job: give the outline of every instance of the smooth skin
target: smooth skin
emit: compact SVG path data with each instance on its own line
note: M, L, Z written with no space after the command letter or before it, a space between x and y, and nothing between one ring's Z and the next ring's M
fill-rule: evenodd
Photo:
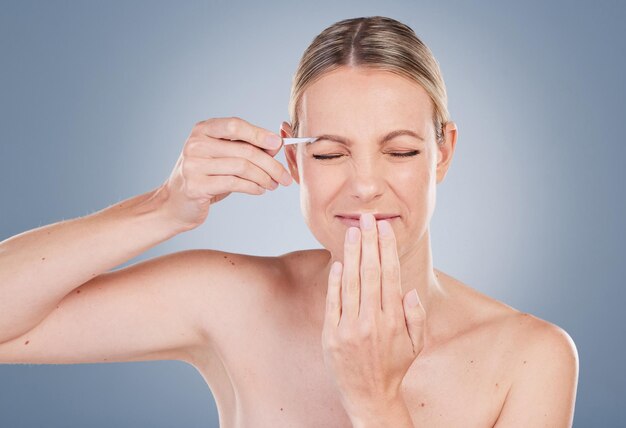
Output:
M430 99L421 87L391 73L345 67L327 74L307 89L302 104L300 136L335 135L351 140L348 146L326 140L302 147L284 147L290 175L299 185L304 219L324 249L296 251L276 257L260 257L209 250L189 250L145 261L114 272L106 272L120 259L129 260L141 245L115 257L89 281L80 280L78 268L95 262L69 243L86 242L107 245L106 233L133 230L137 239L156 229L169 230L171 235L193 229L204 222L210 206L234 192L262 195L260 188L275 189L285 168L273 158L279 149L264 142L269 132L238 118L211 119L196 124L169 179L157 189L79 223L82 234L68 232L69 224L32 231L0 243L0 272L6 280L0 294L23 304L7 319L0 317L4 340L0 347L0 362L47 363L103 362L178 359L194 365L205 378L217 402L222 427L346 427L400 421L402 411L382 415L383 409L367 406L374 399L393 396L398 390L414 426L445 427L571 427L578 374L578 357L574 343L563 329L490 298L433 267L428 226L434 209L436 184L442 181L449 167L458 134L454 123L445 124L443 145L435 144ZM383 263L384 251L378 269L374 262L375 234L360 227L362 256L357 263L356 247L344 244L348 228L335 217L339 212L389 211L401 215L391 222L400 281L383 279L391 264ZM370 297L381 289L379 318L372 317L371 298L369 324L355 316L356 290ZM326 318L336 320L338 277L329 276L334 261L344 265L340 290L346 289L346 308L353 321L343 324L341 311L336 330ZM46 285L36 275L16 274L40 265L40 252L48 255ZM381 137L394 129L412 129L424 138L398 137L379 145ZM404 314L404 330L385 322L387 307ZM419 296L418 313L410 311L408 298L414 288ZM385 305L384 290L395 290L395 304ZM281 124L281 137L294 136L288 123ZM372 341L373 331L389 345L380 346ZM417 152L414 156L396 157L392 153ZM321 160L318 155L341 155L335 159ZM134 218L150 219L150 229ZM76 283L60 280L75 273ZM38 313L18 318L35 307Z

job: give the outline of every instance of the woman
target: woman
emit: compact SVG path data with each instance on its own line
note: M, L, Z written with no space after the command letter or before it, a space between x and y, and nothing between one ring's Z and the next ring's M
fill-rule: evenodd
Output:
M0 363L76 363L176 359L192 363L203 375L216 399L221 427L264 426L385 427L432 426L563 427L572 425L578 370L577 350L568 334L558 326L519 311L478 292L433 267L428 226L435 206L436 184L442 181L451 163L458 131L448 115L445 86L435 58L409 27L390 18L370 17L341 20L319 34L305 52L294 79L290 104L291 123L282 123L280 137L318 137L314 143L284 146L289 172L273 158L282 146L281 138L240 118L217 118L197 123L193 129L169 178L158 188L87 216L34 229L0 242ZM300 185L302 210L307 224L325 249L299 251L275 257L260 257L209 250L190 250L151 259L114 272L109 270L179 233L191 230L205 221L211 206L235 191L257 195L293 180Z

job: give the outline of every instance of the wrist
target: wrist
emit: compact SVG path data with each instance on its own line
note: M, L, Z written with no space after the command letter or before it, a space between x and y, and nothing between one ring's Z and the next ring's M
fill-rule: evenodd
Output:
M199 224L194 224L184 223L171 214L171 209L170 192L168 187L163 184L149 193L150 197L145 200L142 204L142 209L149 213L157 224L161 225L162 229L170 231L174 235L191 230L197 227Z
M159 231L163 240L168 239L191 228L177 222L167 215L166 209L164 209L167 198L167 194L164 188L161 186L157 188L125 200L116 204L111 208L115 215L132 218L139 225L150 225L154 231Z
M404 398L400 394L398 396L388 401L383 404L379 404L373 407L363 407L356 413L349 415L354 428L380 428L392 426L397 427L413 427L412 419Z

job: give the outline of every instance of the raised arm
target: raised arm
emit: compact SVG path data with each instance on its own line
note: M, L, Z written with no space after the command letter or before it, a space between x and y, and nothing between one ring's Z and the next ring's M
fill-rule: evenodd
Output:
M101 274L68 293L38 325L16 338L0 344L0 363L63 364L157 360L179 360L192 362L197 352L207 352L210 341L207 332L214 331L228 314L222 309L242 287L235 283L254 259L241 255L225 253L219 251L194 249L161 256L134 264L123 269ZM233 259L236 263L236 269L230 264Z
M162 196L157 189L128 199L88 216L52 224L16 235L0 243L0 342L5 342L23 334L37 325L74 289L140 254L161 242L179 233L182 229L176 228L173 222L165 218L159 208Z
M156 189L116 204L91 215L30 230L0 242L0 362L98 362L104 356L122 361L152 358L176 358L202 340L201 301L197 293L210 297L213 288L197 289L198 278L217 284L224 280L220 268L225 265L220 252L210 250L183 252L147 261L119 271L108 271L178 233L192 229L205 222L210 206L235 192L259 195L266 189L277 189L277 181L290 185L289 173L273 158L281 145L280 138L237 117L210 119L195 125L168 180ZM30 346L30 352L23 352L22 346Z

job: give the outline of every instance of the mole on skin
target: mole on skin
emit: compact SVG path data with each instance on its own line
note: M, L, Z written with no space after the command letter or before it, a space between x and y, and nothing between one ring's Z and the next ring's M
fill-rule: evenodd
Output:
M233 265L234 267L235 263L231 260L228 261L232 264L230 265ZM227 257L225 254L224 258L227 259Z
M25 343L25 345L28 345L29 344L29 340L28 339Z

